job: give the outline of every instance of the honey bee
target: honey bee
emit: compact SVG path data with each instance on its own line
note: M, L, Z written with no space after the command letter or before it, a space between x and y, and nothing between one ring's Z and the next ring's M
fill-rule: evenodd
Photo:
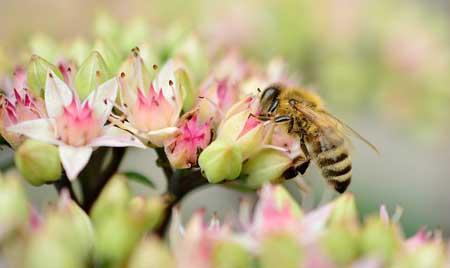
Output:
M285 124L287 133L299 136L302 151L304 156L299 163L285 173L285 178L288 179L294 177L299 173L303 175L306 171L311 161L312 160L320 170L322 175L326 180L337 192L342 193L346 190L351 181L352 173L352 164L350 152L350 144L349 137L353 136L358 138L364 142L378 153L376 147L344 123L329 113L327 112L321 99L317 94L302 88L293 88L285 87L282 85L276 84L270 86L263 91L260 98L260 106L261 112L258 118L265 121L270 120L278 124Z

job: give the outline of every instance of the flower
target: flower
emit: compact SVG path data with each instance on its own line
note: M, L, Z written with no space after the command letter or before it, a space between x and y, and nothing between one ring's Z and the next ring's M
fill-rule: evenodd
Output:
M199 118L198 111L193 111L193 112L186 114L180 121L178 128L179 130L177 135L173 138L167 141L165 145L165 151L172 166L179 169L192 167L197 165L198 154L211 142L212 136L212 120L209 120L203 123Z
M34 120L27 120L9 127L8 131L27 136L34 139L57 145L59 149L60 158L67 175L71 180L75 179L83 168L87 163L92 153L94 148L101 146L122 147L127 146L144 147L142 143L127 132L121 129L111 125L105 125L116 98L118 83L116 78L111 79L100 85L87 97L85 101L81 102L75 92L73 91L51 71L47 75L45 90L45 107L49 118L42 118Z
M130 131L143 140L148 141L152 146L162 147L165 141L175 135L179 129L176 126L179 118L183 103L179 90L179 85L175 75L176 68L177 64L171 60L166 63L152 83L148 82L150 76L147 71L143 62L136 49L130 58L121 77L121 99L123 116L128 120L124 122L116 121L114 122L121 127Z
M216 122L220 122L220 121L228 110L237 102L238 102L241 96L240 89L240 84L244 78L248 75L249 69L247 65L239 55L234 52L230 52L218 63L216 68L212 71L202 84L200 87L199 99L197 106L202 114L206 114L210 117L213 117Z
M18 135L7 130L7 128L18 123L30 120L38 119L46 116L45 109L43 106L43 100L38 96L34 95L34 93L26 88L26 81L27 75L25 70L21 68L17 68L15 72L12 80L6 80L4 84L5 95L0 95L0 133L8 142L13 148L16 148L26 139Z

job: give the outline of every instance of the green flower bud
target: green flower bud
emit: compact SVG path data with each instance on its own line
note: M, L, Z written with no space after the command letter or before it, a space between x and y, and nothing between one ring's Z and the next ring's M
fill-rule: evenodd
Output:
M31 92L37 96L44 96L44 92L46 83L47 74L50 70L54 72L59 78L63 79L62 75L57 67L53 65L44 59L34 54L31 58L27 67L27 84Z
M153 229L157 227L161 221L166 206L162 198L158 197L154 197L147 199L140 197L136 197L131 200L129 208L130 216L133 222L137 226L136 228L140 229L144 232Z
M18 180L18 179L12 177L2 178L0 173L0 242L5 235L11 230L19 226L26 225L28 222L28 214L29 216L28 204L25 193Z
M340 265L344 266L357 258L359 253L358 242L358 234L350 230L344 226L331 225L326 231L322 237L321 241L322 247L330 258Z
M351 193L345 193L339 197L335 202L335 208L332 213L330 219L330 226L342 226L348 229L355 231L359 229L359 222L358 215L355 202L354 197Z
M197 98L198 92L197 93L197 88L193 86L186 71L182 69L178 69L175 73L176 80L179 87L179 91L183 100L183 111L189 111L192 107Z
M258 267L265 268L274 267L293 268L302 267L303 257L303 251L301 247L298 242L292 235L288 234L283 234L273 234L267 237L262 241L260 255L260 266Z
M175 267L174 261L166 245L159 240L155 238L148 238L143 240L140 244L134 251L130 258L128 268L157 268L161 267L168 268Z
M85 260L89 257L94 245L94 233L92 225L88 216L80 207L67 196L63 196L58 204L57 209L49 210L46 217L42 232L46 233L49 238L60 242L62 247L71 252L79 258Z
M394 227L393 225L385 223L379 218L372 217L367 220L364 227L361 235L360 242L361 247L363 255L372 255L383 259L387 261L391 260L394 255L399 247L399 241L397 238Z
M446 259L445 249L441 243L431 243L422 245L406 255L400 255L394 262L392 266L394 268L410 267L411 268L434 267L446 267L445 263Z
M255 155L251 157L248 161L244 163L243 168L242 175L245 179L247 185L252 188L257 188L261 187L264 183L277 180L281 178L285 170L292 165L292 161L287 155L282 152L271 148L267 148L262 150Z
M94 223L103 221L104 220L108 220L109 214L117 210L126 210L126 209L131 198L131 193L129 187L127 183L127 178L122 175L114 175L106 185L98 198L94 204L91 214L92 219Z
M77 72L74 80L74 84L80 99L86 98L91 92L97 88L97 86L108 80L111 76L107 66L103 58L99 52L93 51L86 60L82 63Z
M119 56L119 54L116 49L116 48L109 45L111 43L106 43L100 40L99 40L95 43L94 48L94 50L98 51L103 57L104 60L107 66L111 73L116 73L119 69L123 59Z
M234 242L224 241L218 241L214 246L212 253L212 267L217 268L223 268L230 267L241 268L252 267L253 263L253 259L250 253L244 248L240 245Z
M59 180L62 172L58 149L56 146L34 140L28 139L19 147L15 154L15 162L16 166L24 178L32 185L37 186L47 183L50 183Z
M250 113L247 109L230 116L224 120L218 131L218 139L222 139L230 143L236 144L236 146L240 148L244 159L251 157L254 153L258 152L263 144L264 140L264 128L262 124L260 124L247 131L243 134L245 127L250 115Z
M25 268L74 268L85 267L82 258L65 246L65 244L44 232L40 232L33 236L30 241L25 254Z
M199 158L198 163L209 182L213 183L217 183L226 180L232 180L238 177L241 171L242 165L242 157L240 149L235 145L223 141L217 140L205 148L205 150L200 154Z
M129 256L132 250L142 235L141 230L137 230L132 223L126 210L115 210L111 212L105 211L108 217L100 221L94 221L96 234L95 247L96 258L106 263L121 263Z

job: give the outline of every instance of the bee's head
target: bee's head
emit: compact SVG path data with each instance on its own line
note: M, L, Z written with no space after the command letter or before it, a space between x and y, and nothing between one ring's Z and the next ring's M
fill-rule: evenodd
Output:
M270 115L275 112L275 111L278 107L279 101L278 97L281 91L281 87L278 85L271 85L264 90L261 95L260 101L261 113L266 115Z

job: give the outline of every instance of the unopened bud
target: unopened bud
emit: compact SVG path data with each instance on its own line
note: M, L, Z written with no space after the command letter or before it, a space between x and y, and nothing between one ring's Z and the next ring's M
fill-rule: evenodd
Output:
M399 246L399 242L395 233L395 230L391 224L385 224L382 220L378 218L372 217L367 220L361 234L360 242L361 248L364 254L370 256L374 256L380 258L384 260L391 260Z
M249 251L239 244L235 242L227 241L218 241L214 246L212 252L212 266L215 268L238 267L252 267L252 263L253 259Z
M148 238L143 240L140 244L134 251L130 258L129 265L128 267L133 268L160 268L158 267L171 268L175 266L173 259L168 249L165 244L161 241L155 238Z
M110 73L108 68L101 54L97 51L93 51L85 61L80 66L75 77L74 84L80 99L84 99L94 90L101 84L110 78Z
M56 146L34 140L28 139L19 147L15 154L15 162L16 166L24 178L31 184L37 186L47 183L50 183L59 180L62 170L58 150Z
M11 230L18 226L26 224L28 219L28 205L25 193L18 180L18 179L11 177L6 178L2 178L0 173L0 242L4 236Z
M179 93L180 91L183 102L183 111L189 111L192 107L197 98L198 95L197 88L193 86L191 81L187 73L184 69L178 69L175 73L176 80L178 83L179 89Z
M204 173L209 182L213 183L217 183L226 180L232 180L238 177L241 171L242 165L242 157L240 149L236 145L223 141L216 140L208 146L205 149L200 155L198 161L203 173Z
M39 96L44 96L43 92L45 89L46 81L48 72L51 71L56 74L59 78L63 79L62 75L57 67L53 65L44 59L34 54L31 58L27 68L27 84L30 90L34 95Z
M274 234L267 237L262 242L260 255L260 263L262 268L277 267L296 268L302 266L303 256L303 251L300 245L293 235L285 234Z
M269 148L265 148L260 151L255 155L251 157L248 161L244 163L243 168L242 175L245 179L247 186L254 188L258 188L265 183L275 181L281 178L283 174L292 164L291 159L284 153L275 149Z

